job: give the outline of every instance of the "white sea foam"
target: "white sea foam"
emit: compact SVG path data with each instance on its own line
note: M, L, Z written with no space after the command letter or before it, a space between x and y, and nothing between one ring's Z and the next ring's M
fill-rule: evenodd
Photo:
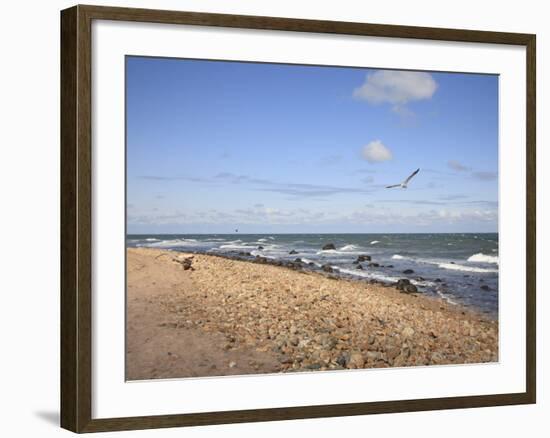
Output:
M159 239L153 238L146 238L145 241L150 242L155 242L160 241Z
M374 279L381 281L390 282L397 282L398 277L389 276L377 273L367 272L359 270L340 268L338 266L334 266L342 273L344 273L365 278Z
M305 258L301 257L303 258L301 258L303 262L307 264L312 263L318 267L320 267L323 265L312 260Z
M346 245L340 248L340 251L352 251L358 249L359 247L355 245L351 244L347 245Z
M399 260L404 259L406 258L398 254L394 254L392 257L392 259Z
M448 295L443 293L439 290L436 290L436 292L439 296L450 304L453 305L457 305L458 303L451 299Z
M497 256L492 255L488 255L481 253L477 253L468 258L467 262L474 262L489 263L498 264L499 262L499 257Z
M381 242L377 240L373 240L375 241L371 241L370 244L373 245Z
M462 271L466 272L487 273L498 273L498 270L494 269L488 269L462 265L451 263L441 263L437 265L443 269Z
M260 242L267 242L268 240L269 239L261 238L257 240Z
M149 243L144 246L159 248L166 248L186 246L196 246L196 240L191 240L193 239L188 240L182 239L176 239L172 240L167 240Z
M219 249L224 249L239 250L250 249L254 249L257 247L255 246L248 245L242 244L236 244L238 245L232 244L226 244L220 246Z

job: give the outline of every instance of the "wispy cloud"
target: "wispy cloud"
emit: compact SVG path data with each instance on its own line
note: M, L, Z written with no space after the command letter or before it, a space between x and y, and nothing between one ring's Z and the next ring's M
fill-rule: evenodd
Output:
M498 175L497 172L483 171L475 171L477 172L472 172L472 176L477 179L479 180L486 181L491 181L496 180Z
M139 178L151 180L166 181L187 181L208 184L227 184L242 185L252 190L271 192L287 195L299 198L304 197L313 198L317 198L340 194L355 193L371 193L372 189L311 184L272 181L267 179L258 178L247 175L240 175L228 172L222 172L210 177L176 176L140 176Z
M374 163L387 161L392 159L393 155L390 149L386 146L379 140L374 140L369 143L363 147L362 152L362 157L370 163Z
M460 172L466 171L470 170L470 168L460 163L459 161L455 160L449 160L447 163L448 167L455 171Z
M462 194L454 194L456 195L451 195L439 196L438 199L444 201L451 201L463 199L465 199L469 196Z

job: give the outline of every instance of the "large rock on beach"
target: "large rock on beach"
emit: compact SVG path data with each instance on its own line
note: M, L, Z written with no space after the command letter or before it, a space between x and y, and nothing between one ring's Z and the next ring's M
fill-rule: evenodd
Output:
M334 270L330 265L326 264L324 265L322 265L321 269L325 272L331 273L335 271Z
M397 289L402 291L406 288L404 287L407 286L411 284L409 279L399 279L395 285Z
M412 284L407 284L409 285L405 285L403 289L403 292L410 293L417 293L418 291L418 290L416 286Z

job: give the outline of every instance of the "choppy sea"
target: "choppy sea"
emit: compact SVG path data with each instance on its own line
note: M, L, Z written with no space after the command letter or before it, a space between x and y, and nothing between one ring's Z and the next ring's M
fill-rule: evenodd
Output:
M290 262L298 257L305 263L311 263L314 269L326 264L338 269L341 275L358 279L375 279L388 282L394 282L401 278L408 278L424 293L440 297L451 303L474 308L493 318L498 317L498 292L499 248L498 233L405 234L234 234L167 235L127 235L127 247L146 247L242 257L248 252L252 258L258 255ZM371 262L361 262L362 271L355 262L359 255L371 255ZM326 244L333 244L335 249L322 250ZM415 271L409 275L402 272L407 269Z

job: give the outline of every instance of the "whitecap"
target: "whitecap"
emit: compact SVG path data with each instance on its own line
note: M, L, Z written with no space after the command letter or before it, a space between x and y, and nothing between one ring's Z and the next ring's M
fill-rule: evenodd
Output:
M401 259L405 259L406 258L398 254L394 254L392 257L392 259L401 260Z
M486 273L498 273L498 270L492 269L488 269L462 265L451 263L439 263L438 267L443 269L463 271L467 272Z
M245 244L238 245L230 244L220 245L219 249L229 249L236 250L251 249L255 249L256 247L257 246L243 245Z
M381 242L377 240L374 240L369 243L372 245L379 243Z
M474 262L489 263L498 264L499 262L499 257L497 256L492 255L488 255L481 253L476 253L467 259L468 262Z
M340 248L340 251L352 251L358 249L359 247L355 245L351 244L347 245L346 245Z

